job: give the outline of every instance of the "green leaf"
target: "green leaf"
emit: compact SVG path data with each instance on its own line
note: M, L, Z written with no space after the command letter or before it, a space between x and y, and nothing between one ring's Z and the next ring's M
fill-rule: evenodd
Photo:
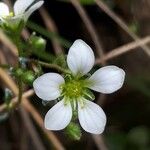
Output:
M90 5L95 4L95 1L93 0L80 0L80 3L83 5Z
M41 34L42 35L43 35L51 40L56 39L57 39L60 44L66 48L69 48L71 45L71 43L67 40L61 37L55 33L47 31L46 29L40 26L33 22L29 21L28 20L27 27L35 31L36 32Z
M95 4L94 0L80 0L80 3L83 5L91 5ZM60 0L58 1L65 2L70 2L70 0Z

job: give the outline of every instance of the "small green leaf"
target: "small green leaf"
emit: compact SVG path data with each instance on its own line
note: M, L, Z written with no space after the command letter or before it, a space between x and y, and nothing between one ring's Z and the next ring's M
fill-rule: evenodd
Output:
M83 5L91 5L95 4L95 1L93 0L80 0L80 3ZM60 0L58 1L66 2L70 2L70 0Z
M92 100L96 99L95 98L95 96L92 91L91 93L91 90L87 89L84 91L84 95L85 99Z
M84 5L90 5L95 4L95 1L93 0L80 0L80 3Z

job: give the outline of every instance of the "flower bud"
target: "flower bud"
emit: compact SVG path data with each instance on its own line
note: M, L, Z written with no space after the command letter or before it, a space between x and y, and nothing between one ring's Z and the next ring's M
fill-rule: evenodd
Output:
M24 70L20 68L15 68L12 70L12 74L16 77L17 77L17 78L22 76L24 72Z
M45 50L46 44L46 40L41 37L39 37L34 34L33 33L30 39L30 43L33 48L33 49L38 50L38 49L43 50Z
M66 134L70 139L75 140L80 140L80 139L82 135L81 130L78 124L71 122L67 127L65 130L66 132Z
M31 71L27 71L23 73L25 74L22 75L22 81L27 84L32 85L32 84L35 79L34 73Z

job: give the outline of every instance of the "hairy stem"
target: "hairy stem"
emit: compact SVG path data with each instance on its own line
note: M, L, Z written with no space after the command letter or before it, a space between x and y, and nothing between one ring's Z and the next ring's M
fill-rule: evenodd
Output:
M58 72L67 73L71 73L69 71L55 64L52 64L41 61L37 60L33 60L32 58L31 62L36 63L48 68L57 70Z

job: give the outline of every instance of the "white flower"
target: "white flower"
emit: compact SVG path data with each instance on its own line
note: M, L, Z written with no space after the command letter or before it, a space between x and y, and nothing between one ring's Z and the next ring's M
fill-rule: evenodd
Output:
M99 134L103 132L106 124L106 116L101 107L94 103L90 101L90 98L87 98L88 93L87 92L87 88L91 89L98 92L105 93L110 93L114 92L122 87L124 80L125 76L125 72L121 69L115 66L107 66L97 70L94 74L89 77L84 78L89 71L91 70L94 65L95 59L94 54L92 50L84 41L80 40L76 40L71 47L68 54L67 58L67 62L68 66L72 73L72 76L68 79L64 78L60 75L56 73L47 73L41 76L34 81L33 85L36 95L41 98L48 101L56 99L62 96L62 99L48 111L45 117L44 123L46 128L50 130L59 130L63 129L68 125L72 118L73 110L77 109L79 121L83 129L88 132L95 134Z
M0 21L4 22L9 21L14 21L14 22L22 20L27 21L27 20L32 13L36 10L43 5L44 1L42 0L37 1L33 0L17 0L14 5L13 10L13 12L10 12L8 7L5 3L1 2L0 3Z

